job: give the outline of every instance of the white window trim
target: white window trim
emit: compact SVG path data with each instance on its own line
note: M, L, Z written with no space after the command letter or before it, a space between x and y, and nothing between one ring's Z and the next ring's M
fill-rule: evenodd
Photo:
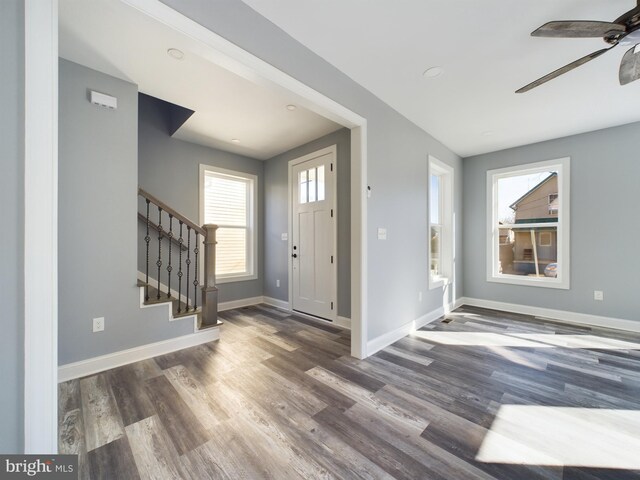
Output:
M216 275L216 284L220 284L254 280L258 278L258 240L259 236L257 215L258 209L258 176L244 172L226 169L204 164L200 164L199 173L199 217L200 225L204 225L204 177L206 171L244 178L250 181L252 185L250 193L251 197L250 202L249 222L250 226L247 231L250 245L248 252L247 264L249 265L249 273L237 275ZM204 255L201 255L199 259L201 276L200 281L204 282Z
M566 157L553 160L526 164L487 171L487 236L486 255L487 281L498 283L560 289L570 289L570 162L570 158ZM559 215L560 221L557 226L557 237L558 253L557 262L560 266L560 272L557 278L549 277L540 278L502 274L498 273L499 252L498 237L499 233L497 213L498 201L496 187L499 179L509 177L515 174L532 174L557 170L559 179L558 192L560 202ZM533 224L530 226L549 226L544 224Z
M432 174L441 176L442 180L440 187L440 200L442 204L441 213L442 236L441 241L440 264L441 271L447 274L434 278L431 274L431 247L430 243L431 235L430 200L430 191L427 196L428 202L427 217L428 215L427 231L427 235L429 239L427 251L428 259L427 267L428 275L428 284L430 290L442 287L453 282L454 272L454 265L453 258L454 250L453 205L454 197L453 193L454 183L454 168L439 160L435 157L429 155L428 160L428 187L430 190L430 180Z
M549 247L553 245L551 232L538 232L538 238L539 246L544 247ZM542 239L544 234L548 234L549 236L549 242L547 243L543 243Z

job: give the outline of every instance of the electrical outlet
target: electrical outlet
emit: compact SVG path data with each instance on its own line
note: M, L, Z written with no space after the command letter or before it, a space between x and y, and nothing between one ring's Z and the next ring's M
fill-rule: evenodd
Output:
M283 241L287 241L288 239L288 233L281 233L281 240Z
M104 331L105 325L105 321L104 317L100 317L98 318L94 318L93 321L93 333L97 332Z
M604 296L603 291L599 291L597 290L595 291L594 292L594 300L598 301L602 301L604 300Z
M385 228L378 228L377 233L379 241L380 240L386 240L387 238L387 229Z
M422 291L419 291L418 294L418 301L421 302L422 302Z
M276 287L279 288L280 286L280 281L278 278L276 281Z

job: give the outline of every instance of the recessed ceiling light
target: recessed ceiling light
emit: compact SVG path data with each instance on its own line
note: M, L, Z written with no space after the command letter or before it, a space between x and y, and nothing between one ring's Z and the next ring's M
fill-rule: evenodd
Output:
M182 60L184 57L184 52L178 49L174 48L171 48L167 50L167 54L173 58L177 60Z
M482 135L486 137L492 136L494 133L495 132L488 130L490 131L486 131L482 132Z
M286 107L289 111L293 111L297 109L297 106L292 104L287 105Z
M240 143L240 140L236 138L233 138L231 141L234 143Z
M435 78L439 76L444 72L444 68L439 66L435 66L430 68L423 72L423 76L426 78L431 79Z

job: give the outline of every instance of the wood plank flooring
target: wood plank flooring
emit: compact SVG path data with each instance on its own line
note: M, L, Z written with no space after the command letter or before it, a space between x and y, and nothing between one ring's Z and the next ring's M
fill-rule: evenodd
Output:
M222 339L59 385L60 452L79 454L80 478L103 479L329 479L478 479L551 480L640 479L640 335L557 323L533 317L462 306L447 317L448 323L437 321L363 361L349 357L350 332L262 305L223 312Z

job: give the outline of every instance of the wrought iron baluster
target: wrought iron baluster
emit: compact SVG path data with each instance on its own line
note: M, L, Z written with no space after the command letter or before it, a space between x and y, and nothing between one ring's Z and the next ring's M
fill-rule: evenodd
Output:
M187 258L185 262L186 264L186 309L187 313L190 309L189 304L190 299L189 298L189 276L191 260L190 257L190 241L191 227L187 224Z
M181 313L182 309L181 306L182 302L181 297L181 288L183 272L182 271L182 258L183 236L183 222L179 220L179 241L178 239L179 247L179 270L177 275L179 284L178 297L178 313Z
M172 248L173 232L172 227L173 215L169 214L169 230L168 237L169 241L168 258L168 264L167 269L168 275L167 294L167 298L171 298L171 273L173 268L172 265Z
M161 256L161 242L163 237L162 216L162 208L158 206L158 259L156 263L158 270L158 275L157 284L158 282L157 291L157 300L160 300L161 296L161 284L160 280L161 272L162 261Z
M198 273L198 264L199 242L199 234L197 231L195 234L194 261L195 261L194 272L194 279L193 283L194 287L194 304L193 306L195 311L197 308L197 288L199 284Z
M149 289L148 291L149 283L149 246L151 238L149 234L149 227L150 205L150 200L146 199L146 235L144 239L146 243L146 256L145 279L145 301L149 301Z

